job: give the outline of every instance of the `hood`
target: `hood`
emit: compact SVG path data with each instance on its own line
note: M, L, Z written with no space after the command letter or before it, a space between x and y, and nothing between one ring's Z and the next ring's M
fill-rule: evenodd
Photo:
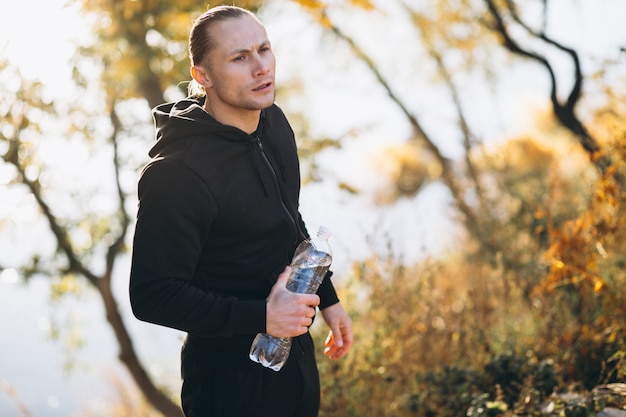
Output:
M188 98L175 102L165 103L154 108L152 112L156 129L156 142L149 152L149 157L154 157L164 148L178 139L204 135L210 133L214 134L223 131L232 131L232 127L226 126L218 122L210 116L203 110L204 98Z
M156 142L148 152L150 157L154 158L165 149L180 140L195 137L219 136L223 140L232 141L241 144L246 144L241 138L248 138L247 145L253 145L256 139L237 128L220 123L204 111L203 107L205 98L200 96L199 98L186 98L176 102L165 103L154 108L152 112L156 129ZM260 157L253 157L252 160L266 195L271 186L266 176L261 175L263 162ZM285 182L284 165L281 153L274 149L274 145L268 139L264 144L274 151L279 169L276 170ZM266 117L266 110L262 110L259 122L258 131L263 132ZM262 133L259 133L259 141ZM264 155L262 148L260 153Z

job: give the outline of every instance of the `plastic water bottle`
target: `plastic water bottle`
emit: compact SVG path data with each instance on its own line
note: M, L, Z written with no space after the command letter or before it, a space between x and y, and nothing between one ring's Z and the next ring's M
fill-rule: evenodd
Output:
M302 242L297 248L294 254L291 265L291 273L286 286L289 291L296 293L311 294L316 292L327 272L332 262L332 252L328 240L331 236L331 232L321 225L316 237ZM263 365L275 371L279 371L288 359L292 341L291 337L283 338L275 337L265 333L259 333L253 341L250 351L250 359Z

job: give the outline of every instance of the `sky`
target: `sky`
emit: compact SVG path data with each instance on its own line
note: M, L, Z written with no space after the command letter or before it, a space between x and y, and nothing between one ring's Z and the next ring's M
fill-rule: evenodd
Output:
M43 0L17 1L0 0L0 35L0 53L9 57L12 62L19 66L20 70L25 77L42 81L47 85L53 95L62 95L63 91L69 84L70 70L67 64L74 51L73 41L78 41L88 33L86 25L75 7L65 7L66 0Z
M60 307L50 305L47 284L39 280L26 287L20 287L11 272L0 275L0 328L4 332L0 347L0 416L19 417L15 399L7 394L6 383L15 388L20 398L37 416L66 417L88 402L96 405L111 393L104 388L112 378L125 378L115 357L115 347L108 329L102 325L102 313L97 300L88 293ZM378 121L362 138L346 141L342 152L329 152L320 163L321 172L329 178L353 184L366 190L381 185L380 173L371 169L372 162L381 149L380 136L383 131L389 140L403 141L407 132L401 128L403 120L391 106L380 108L370 103L379 103L383 97L368 84L331 75L339 70L342 57L336 57L336 63L324 64L317 57L319 48L303 49L303 41L316 42L314 33L301 33L302 19L285 19L266 23L271 36L298 42L275 41L280 68L290 71L307 71L309 107L317 109L313 114L320 126L328 127L330 133L342 133L359 118ZM442 191L434 184L417 198L403 200L393 208L373 209L366 199L350 198L327 181L308 186L303 192L301 202L303 215L312 231L321 223L335 231L331 243L338 254L337 263L347 264L347 260L361 256L378 243L393 234L393 244L411 254L421 254L436 249L438 237L451 233L445 221L447 213L442 207ZM73 42L87 37L88 29L75 8L63 7L65 0L44 0L16 1L0 0L0 51L19 67L25 77L36 78L46 84L49 97L61 97L71 85L68 62L73 52ZM551 0L556 10L555 29L585 50L591 58L605 56L620 59L619 46L626 47L626 34L623 24L626 13L626 0ZM140 353L151 362L152 371L176 382L177 360L181 334L132 321L133 332L144 342L139 344ZM88 350L78 353L79 362L86 368L68 378L59 371L64 365L64 347L46 339L45 335L54 316L68 316L69 326L81 325L89 342ZM521 94L527 94L525 104L535 101L533 86L520 86ZM117 290L124 310L129 314L125 299L125 282L120 280ZM518 107L512 110L518 126L527 121ZM0 209L7 196L2 188L2 176L0 171ZM338 114L342 116L335 126L324 126ZM4 240L0 248L5 251L15 244ZM97 368L88 365L96 361L102 365ZM346 108L357 109L350 114L345 113ZM369 103L362 97L374 97Z

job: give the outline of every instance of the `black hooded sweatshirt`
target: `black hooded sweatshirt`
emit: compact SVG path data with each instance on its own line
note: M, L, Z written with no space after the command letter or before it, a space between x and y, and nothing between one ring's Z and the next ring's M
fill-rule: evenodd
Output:
M283 113L276 105L262 111L257 131L250 135L237 128L219 123L202 109L202 99L185 99L175 103L162 104L153 110L156 126L156 143L149 152L151 159L142 172L138 188L139 204L134 238L130 282L130 298L133 311L138 319L181 330L211 346L231 346L233 337L247 348L254 335L266 329L266 299L280 272L289 264L296 246L308 236L298 209L300 188L299 165L293 131ZM322 308L335 304L338 300L328 273L318 291Z

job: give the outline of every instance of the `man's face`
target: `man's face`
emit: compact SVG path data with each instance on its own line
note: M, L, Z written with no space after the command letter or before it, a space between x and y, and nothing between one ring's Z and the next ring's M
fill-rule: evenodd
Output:
M207 90L207 96L210 101L210 107L223 112L227 112L233 116L263 109L272 105L275 99L275 58L264 27L252 17L244 17L217 22L210 29L215 47L208 55L206 69L211 84Z

